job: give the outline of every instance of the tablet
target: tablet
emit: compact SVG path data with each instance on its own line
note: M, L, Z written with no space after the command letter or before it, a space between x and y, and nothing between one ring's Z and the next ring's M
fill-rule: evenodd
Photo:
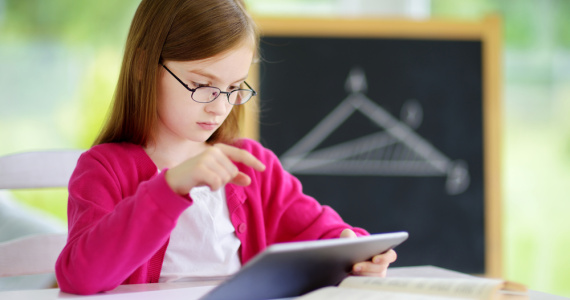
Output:
M205 295L200 299L207 300L220 300L235 299L254 300L282 298L298 296L321 287L337 284L348 275L354 263L367 260L373 256L386 251L395 247L407 239L408 232L398 232L377 234L356 238L345 238L298 242L283 243L271 245L243 266L238 272Z

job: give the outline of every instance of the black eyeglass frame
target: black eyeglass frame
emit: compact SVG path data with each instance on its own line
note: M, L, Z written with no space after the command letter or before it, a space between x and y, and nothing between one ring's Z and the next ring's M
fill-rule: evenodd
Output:
M226 94L228 101L231 105L242 105L248 102L252 98L258 94L248 83L244 81L245 85L249 88L249 90L245 89L237 89L229 92L225 92L220 89L216 87L210 86L199 87L195 88L191 88L178 77L170 70L163 64L161 64L165 70L169 72L174 78L188 90L192 93L190 98L197 103L210 103L216 100L221 94ZM194 92L200 88L213 88L218 89L220 93L213 99L209 101L199 101L193 98ZM240 91L251 91L252 95L245 101L241 103L237 104L231 103L230 99L230 95L235 92L239 92Z

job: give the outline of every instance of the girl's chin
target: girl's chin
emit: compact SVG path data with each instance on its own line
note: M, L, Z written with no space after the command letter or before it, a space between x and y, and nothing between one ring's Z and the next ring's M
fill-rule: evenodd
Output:
M212 133L208 133L204 134L196 135L186 138L190 141L200 143L204 143L213 135L213 131Z

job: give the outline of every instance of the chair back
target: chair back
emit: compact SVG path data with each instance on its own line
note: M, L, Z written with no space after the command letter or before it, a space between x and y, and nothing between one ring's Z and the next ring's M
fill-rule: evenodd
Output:
M0 157L0 189L17 189L36 188L59 187L66 187L79 157L83 151L79 150L64 150L60 151L45 151L18 153Z
M29 189L60 187L66 187L70 177L83 150L64 150L60 151L42 151L13 154L0 157L0 190ZM6 277L50 273L54 273L55 262L66 242L67 233L38 233L0 242L0 277Z

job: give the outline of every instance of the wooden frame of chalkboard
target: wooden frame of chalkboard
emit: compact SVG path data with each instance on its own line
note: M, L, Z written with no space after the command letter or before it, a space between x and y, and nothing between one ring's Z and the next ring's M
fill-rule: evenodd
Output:
M480 21L470 21L422 20L338 19L320 18L316 19L296 18L257 18L256 21L260 29L262 39L267 38L326 38L371 39L436 41L476 41L481 43L481 108L482 118L481 127L483 145L482 178L484 209L483 215L484 245L484 268L482 273L487 276L500 277L502 273L501 198L501 172L500 168L501 120L501 23L498 17L492 16ZM259 120L259 108L249 103L245 113L245 121L242 125L242 135L255 139L260 139ZM250 83L259 90L259 64L254 64L250 71ZM410 240L414 240L414 233L411 231ZM259 98L264 97L262 90Z

